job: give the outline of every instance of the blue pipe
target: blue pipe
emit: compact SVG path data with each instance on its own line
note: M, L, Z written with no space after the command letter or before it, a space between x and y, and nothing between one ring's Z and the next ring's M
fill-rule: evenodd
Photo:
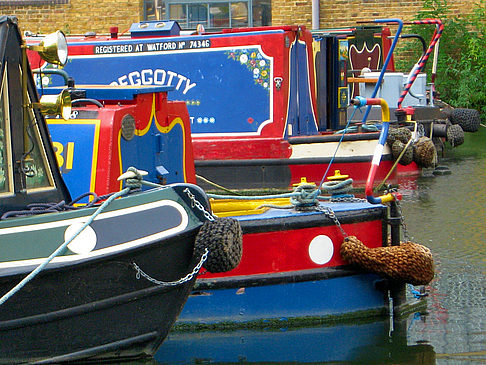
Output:
M375 98L379 88L380 87L389 62L392 56L399 37L403 27L403 20L396 18L391 18L389 19L377 19L372 22L377 23L397 23L398 25L397 31L389 51L385 60L377 82L373 91L371 98ZM363 125L366 121L371 110L372 106L368 104L362 121Z

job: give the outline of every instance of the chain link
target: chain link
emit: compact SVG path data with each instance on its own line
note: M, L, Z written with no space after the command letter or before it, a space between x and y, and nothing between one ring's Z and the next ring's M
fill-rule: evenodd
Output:
M400 215L400 223L403 229L403 236L405 241L409 241L409 237L406 224L404 218L402 211L402 209L398 199L395 200L398 211Z
M168 282L160 281L151 277L142 270L140 268L136 263L132 263L136 271L137 271L136 275L137 281L142 277L155 284L161 286L175 286L183 284L193 279L194 276L197 275L202 266L207 259L209 252L207 248L205 248L205 251L201 258L199 262L194 268L191 273L188 274L182 278L176 281L172 281Z
M351 197L332 197L330 198L330 202L366 202L366 199L353 197L349 196Z
M333 220L335 224L340 230L344 238L348 237L348 235L344 230L341 225L333 210L329 207L323 207L325 208L319 207L318 206L317 210L322 212L329 218Z
M406 224L404 218L404 217L400 203L400 199L395 199L395 203L399 214L400 216L400 225L402 226L403 236L403 237L405 241L409 241L409 237ZM398 192L398 189L394 188L390 188L385 191L385 193L389 193L394 194Z
M191 208L195 207L203 213L206 219L210 221L214 221L215 219L213 215L205 209L203 205L196 199L194 195L190 190L189 188L186 188L182 191L185 192L191 201Z

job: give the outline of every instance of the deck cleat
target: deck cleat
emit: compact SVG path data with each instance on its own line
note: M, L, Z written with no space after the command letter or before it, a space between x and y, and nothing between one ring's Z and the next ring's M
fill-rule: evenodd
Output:
M342 175L340 171L341 170L335 170L334 173L334 175L330 176L327 177L328 180L335 181L344 180L350 177L348 176L350 175Z

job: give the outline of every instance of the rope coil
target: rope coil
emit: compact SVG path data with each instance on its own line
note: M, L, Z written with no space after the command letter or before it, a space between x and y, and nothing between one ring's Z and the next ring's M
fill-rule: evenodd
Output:
M333 195L331 197L345 196L343 195L350 196L348 193L353 190L352 182L353 184L353 180L352 178L348 178L348 179L341 181L328 181L323 183L320 189L326 193Z
M317 198L320 192L319 189L317 189L315 184L307 183L308 184L300 184L294 188L295 195L290 197L290 202L298 209L305 209L311 207L315 207L318 203Z

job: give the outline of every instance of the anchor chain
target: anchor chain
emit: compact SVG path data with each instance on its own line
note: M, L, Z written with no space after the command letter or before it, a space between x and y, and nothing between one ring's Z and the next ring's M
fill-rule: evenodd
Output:
M162 286L175 286L183 284L193 279L195 275L197 275L199 271L208 257L209 250L206 248L197 265L193 269L192 271L182 278L176 281L172 281L166 282L158 280L145 273L136 263L131 263L137 272L136 275L138 281L142 276L147 280L157 285Z
M355 203L362 202L366 202L366 199L353 197L349 196L350 197L331 197L329 201L332 202L346 202Z
M191 201L191 208L196 208L202 212L207 220L212 221L216 220L215 219L213 215L205 209L203 205L196 199L194 194L191 192L189 188L186 188L182 191L185 192Z
M395 200L395 201L398 211L400 215L400 223L403 229L402 228L404 239L405 241L409 241L409 237L406 224L404 218L402 211L402 209L398 199Z
M341 224L338 219L334 212L330 207L326 207L322 208L323 207L317 207L316 210L323 212L327 217L333 220L335 224L340 230L344 238L348 237L348 235L342 227Z
M399 199L395 199L395 203L400 217L400 224L402 227L403 236L405 241L409 241L409 236L404 218L404 216L402 212L402 208L400 204L400 200ZM385 191L385 193L389 193L393 194L397 193L398 189L394 188L390 188Z

